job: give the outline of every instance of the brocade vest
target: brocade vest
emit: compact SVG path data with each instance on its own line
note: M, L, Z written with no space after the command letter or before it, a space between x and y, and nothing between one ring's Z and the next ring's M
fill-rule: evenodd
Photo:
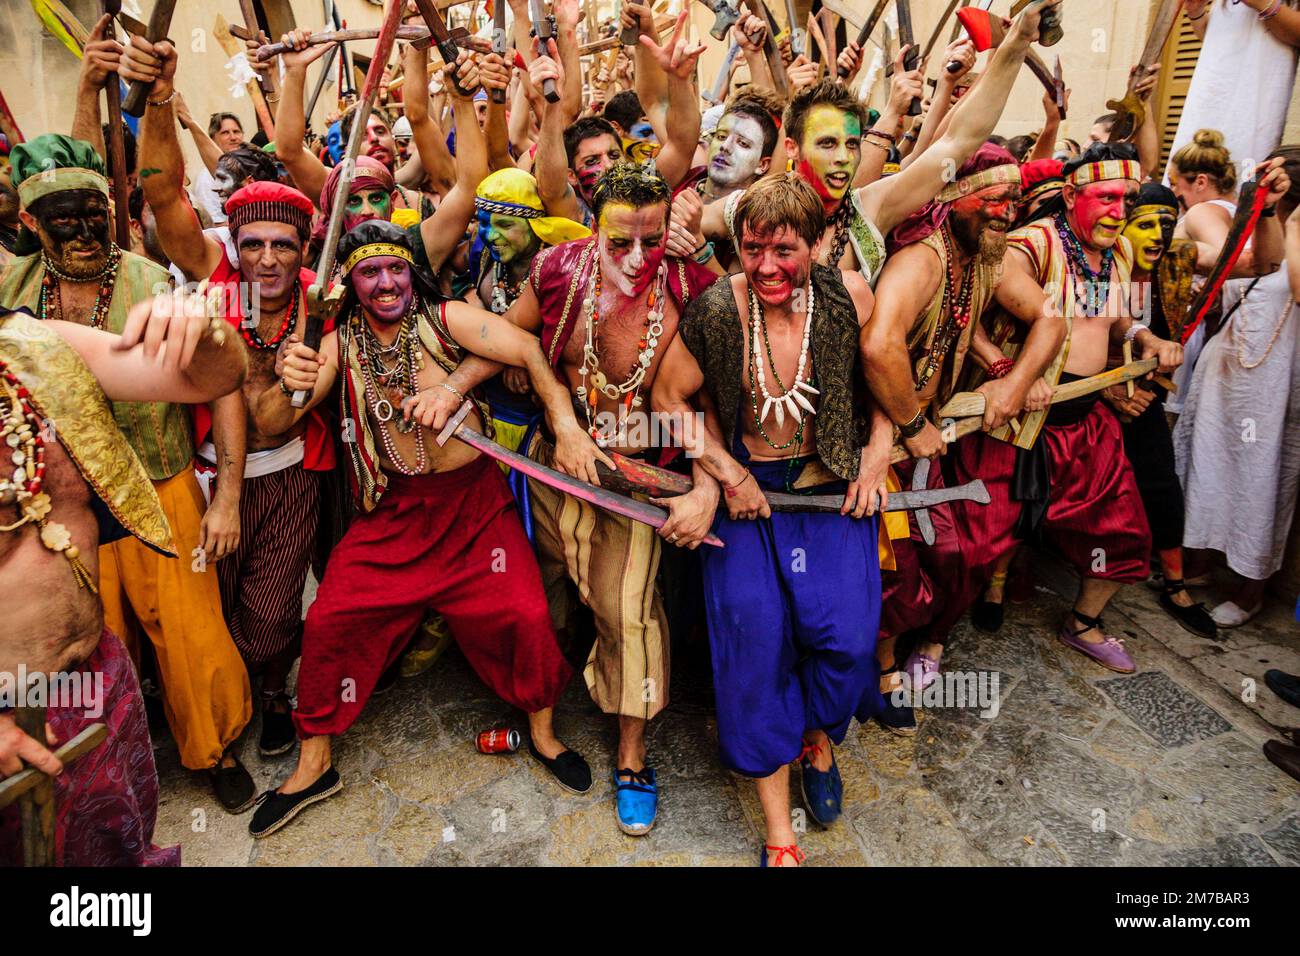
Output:
M161 553L174 557L171 530L149 475L117 425L100 384L78 353L52 329L23 313L0 313L0 357L29 392L33 408L50 424L55 435L102 506L96 509L101 522L101 543L122 535L105 534L103 512L125 531Z
M815 264L812 271L815 303L810 343L816 387L821 392L815 421L817 453L824 465L839 478L852 481L858 474L861 451L868 439L867 386L858 361L859 322L854 304L837 270ZM725 441L729 443L737 433L738 416L749 406L745 398L746 323L739 317L731 282L719 282L708 289L688 307L678 334L703 371L704 383L716 408Z

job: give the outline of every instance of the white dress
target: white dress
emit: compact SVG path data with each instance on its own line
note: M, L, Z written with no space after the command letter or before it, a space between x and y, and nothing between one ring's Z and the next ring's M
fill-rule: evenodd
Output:
M1225 142L1234 163L1261 162L1280 142L1296 76L1297 50L1275 38L1258 18L1257 12L1243 3L1213 0L1210 9L1205 41L1194 72L1170 155L1191 141L1197 129L1215 129L1224 132Z
M1187 499L1184 547L1223 551L1230 569L1252 580L1266 580L1281 567L1294 512L1300 476L1300 308L1295 305L1284 267L1260 280L1223 329L1204 346L1194 371L1184 410L1173 433L1177 471ZM1232 280L1224 290L1224 310L1239 302L1250 280Z

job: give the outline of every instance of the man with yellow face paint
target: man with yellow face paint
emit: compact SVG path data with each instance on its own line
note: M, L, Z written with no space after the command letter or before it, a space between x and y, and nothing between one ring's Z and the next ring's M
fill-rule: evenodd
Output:
M801 174L821 196L828 222L819 253L819 263L859 271L874 286L886 258L884 237L896 226L935 197L950 181L953 173L988 139L999 119L1032 41L1036 40L1042 11L1056 7L1062 0L1036 0L1023 11L992 58L984 74L952 114L946 133L898 174L864 186L859 179L863 147L888 150L897 140L907 106L920 89L897 88L905 95L893 96L876 124L868 129L866 106L841 83L827 78L800 91L786 108L783 125L787 166ZM702 223L703 235L710 240L735 238L731 227L741 194L735 193L726 202L705 208ZM919 82L919 72L910 82Z
M1164 410L1164 390L1153 382L1138 382L1131 398L1123 384L1106 390L1102 395L1120 417L1126 454L1132 466L1163 573L1159 600L1163 608L1186 630L1200 637L1217 638L1216 623L1202 604L1193 601L1184 584L1183 562L1184 494L1176 472L1172 437ZM1179 332L1170 325L1169 318L1179 319L1186 310L1196 253L1193 241L1173 238L1179 210L1177 197L1168 187L1150 181L1142 186L1123 234L1133 248L1132 289L1133 313L1149 315L1149 329L1160 338L1174 338Z

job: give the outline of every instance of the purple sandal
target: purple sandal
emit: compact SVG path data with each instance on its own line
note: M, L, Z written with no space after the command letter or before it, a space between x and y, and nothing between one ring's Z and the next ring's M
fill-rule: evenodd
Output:
M1085 654L1102 666L1119 673L1130 674L1137 672L1136 664L1124 648L1122 639L1105 635L1101 618L1084 615L1076 610L1072 610L1073 617L1084 626L1077 630L1072 629L1069 620L1063 623L1058 636L1062 643ZM1098 644L1082 640L1081 635L1094 628L1104 634L1104 640Z
M918 651L914 651L905 662L903 669L905 677L909 681L912 694L919 694L938 679L940 664L938 660L923 654Z

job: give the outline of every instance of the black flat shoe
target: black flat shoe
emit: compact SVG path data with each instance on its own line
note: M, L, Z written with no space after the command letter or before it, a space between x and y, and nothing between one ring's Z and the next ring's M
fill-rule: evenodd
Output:
M1271 669L1264 674L1265 683L1280 699L1294 706L1300 707L1300 676L1292 675L1277 669Z
M268 790L257 798L257 808L250 823L249 832L255 838L264 838L290 822L299 812L312 804L326 799L340 791L343 786L339 773L331 766L309 788L290 794L282 794L274 790Z
M553 759L543 756L530 741L529 752L533 758L543 765L565 789L579 794L588 792L592 785L591 771L585 759L572 750L565 750Z
M281 755L291 750L296 742L296 733L291 712L281 712L265 709L262 714L262 724L258 747L260 754L268 757Z
M1159 598L1161 606L1183 629L1196 636L1213 640L1219 639L1218 627L1202 602L1185 607L1173 602L1172 595L1185 591L1185 582L1180 579L1164 579Z
M910 736L916 734L917 726L913 707L895 705L891 698L892 692L884 692L885 708L881 713L873 715L877 723L885 729L902 736Z
M214 795L224 808L232 814L238 814L248 809L252 804L256 796L256 789L251 776L235 755L228 752L222 757L230 756L234 761L233 766L223 767L219 764L207 771Z
M1002 603L990 602L982 598L973 605L970 614L971 620L975 627L984 632L995 633L999 631L1004 621L1004 607Z

